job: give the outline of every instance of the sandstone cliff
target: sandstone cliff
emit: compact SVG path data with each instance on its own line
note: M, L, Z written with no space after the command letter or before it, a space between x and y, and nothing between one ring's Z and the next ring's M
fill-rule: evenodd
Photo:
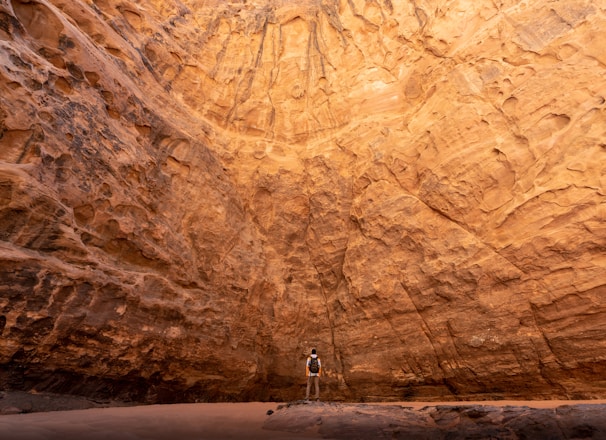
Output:
M302 397L303 362L311 347L317 347L325 367L323 397L334 399L594 398L606 396L606 6L602 1L338 0L0 0L0 378L2 387L158 402L205 400L290 399Z

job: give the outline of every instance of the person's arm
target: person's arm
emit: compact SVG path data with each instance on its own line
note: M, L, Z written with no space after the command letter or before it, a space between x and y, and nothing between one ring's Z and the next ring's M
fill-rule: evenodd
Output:
M307 358L306 363L306 377L308 377L310 373L309 370L310 362L310 358Z
M319 357L318 358L318 376L321 376L322 367L321 365L321 361Z

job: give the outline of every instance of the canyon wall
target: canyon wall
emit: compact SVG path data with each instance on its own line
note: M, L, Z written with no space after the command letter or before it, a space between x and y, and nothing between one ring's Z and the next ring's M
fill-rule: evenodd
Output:
M550 1L391 0L0 0L0 387L147 402L292 399L304 397L304 358L316 346L323 363L323 398L341 400L552 398L605 398L606 383L606 4L584 0Z

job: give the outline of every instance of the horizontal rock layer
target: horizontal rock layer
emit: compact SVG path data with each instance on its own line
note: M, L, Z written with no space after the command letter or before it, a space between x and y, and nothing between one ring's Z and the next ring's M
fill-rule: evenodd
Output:
M323 395L335 399L460 399L484 397L594 398L606 393L606 195L606 102L605 7L590 1L549 2L389 1L224 1L0 0L0 333L0 383L4 387L156 402L207 400L292 399L304 392L304 360L311 347L317 347L324 366Z

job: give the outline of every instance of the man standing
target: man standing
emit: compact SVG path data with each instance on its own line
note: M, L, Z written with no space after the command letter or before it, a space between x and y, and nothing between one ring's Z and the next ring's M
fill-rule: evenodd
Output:
M320 359L316 353L316 349L315 348L311 350L311 355L307 358L306 365L307 386L306 391L306 396L305 400L308 401L309 399L311 385L313 380L315 391L315 395L316 401L319 401L319 379L321 372L321 363Z

